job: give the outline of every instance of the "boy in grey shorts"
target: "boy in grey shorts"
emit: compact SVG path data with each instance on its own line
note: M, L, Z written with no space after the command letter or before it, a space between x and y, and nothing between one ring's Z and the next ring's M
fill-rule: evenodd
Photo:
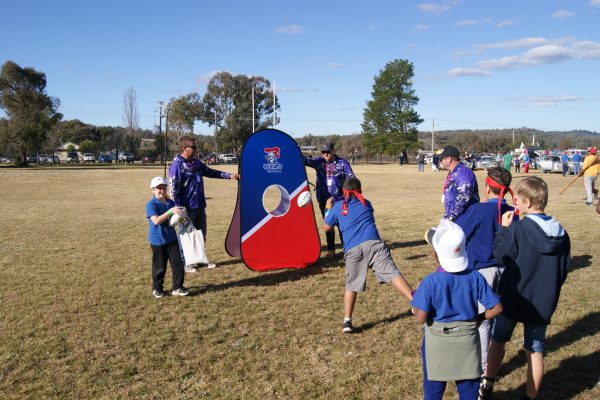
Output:
M324 230L329 232L337 224L343 238L344 256L346 267L346 287L344 297L344 314L343 333L355 333L352 323L352 315L358 292L364 292L366 288L366 277L368 268L372 267L380 284L390 282L398 291L410 301L412 297L412 289L395 265L388 248L381 239L375 224L374 211L371 203L362 196L361 183L356 177L348 177L344 183L343 189L344 201L335 203L332 208L330 198L325 209Z

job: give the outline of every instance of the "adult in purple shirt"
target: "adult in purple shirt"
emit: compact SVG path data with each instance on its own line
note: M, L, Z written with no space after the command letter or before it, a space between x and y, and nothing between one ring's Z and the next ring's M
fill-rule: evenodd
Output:
M446 180L443 191L443 201L445 208L444 218L454 221L465 212L470 205L478 203L480 200L478 192L478 186L476 178L472 170L465 166L459 159L459 153L457 148L453 146L445 146L440 156L440 161L443 168L449 171Z
M207 234L206 201L204 191L203 177L222 179L239 179L239 174L235 173L232 174L225 172L212 169L195 157L196 151L196 143L194 137L182 137L179 144L181 153L176 155L169 169L169 173L171 192L171 196L176 205L185 207L187 211L188 217L193 224L195 228L201 230L206 241ZM215 265L209 265L211 268Z
M311 158L305 158L305 165L315 169L316 173L316 195L323 218L325 215L326 203L329 198L333 198L333 203L343 201L344 196L342 192L344 181L349 177L354 175L350 163L346 160L338 156L334 152L334 145L331 143L326 143L321 148L321 157ZM326 232L327 248L327 257L332 257L335 253L335 232L332 230Z

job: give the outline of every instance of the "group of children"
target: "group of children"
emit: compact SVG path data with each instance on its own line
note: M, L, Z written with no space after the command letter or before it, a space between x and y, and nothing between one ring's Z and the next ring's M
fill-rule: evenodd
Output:
M566 280L570 259L570 243L568 234L560 224L544 212L548 199L548 187L542 179L533 176L521 180L513 193L510 188L511 173L502 168L489 168L484 189L485 202L472 205L455 222L445 219L425 234L438 268L425 277L414 291L396 266L387 245L382 241L376 226L372 204L363 197L361 183L355 176L348 177L343 184L343 201L328 202L325 208L324 231L331 231L337 224L343 238L346 275L343 333L357 332L351 321L357 294L365 291L367 271L371 267L380 283L390 282L396 290L410 301L416 320L424 325L422 356L425 399L441 399L448 381L455 381L461 399L489 399L504 355L504 345L508 342L517 323L524 323L524 342L528 363L526 399L537 398L543 375L543 354L545 331L556 308L562 284ZM184 270L174 229L167 223L172 214L181 214L182 210L166 197L167 181L157 176L150 185L154 196L145 208L149 222L149 239L153 254L152 269L154 297L163 297L163 284L167 260L171 260L173 275L173 295L185 295L189 293L183 286ZM503 196L511 192L516 209L508 205Z
M502 168L489 168L484 189L485 202L472 205L455 222L445 219L426 233L426 240L432 247L432 254L437 264L436 270L425 277L414 291L395 265L388 248L378 235L371 203L363 197L360 182L356 177L349 177L344 184L344 202L328 203L324 224L326 231L338 225L344 240L346 272L343 333L355 332L352 316L357 293L365 291L367 270L371 267L380 283L389 282L410 301L416 320L424 325L422 356L425 399L441 399L448 381L455 381L460 399L490 399L498 372L504 356L504 345L508 342L517 323L524 324L524 343L528 364L526 399L537 398L543 375L543 353L546 328L557 306L561 288L566 278L570 260L570 242L568 234L558 222L544 212L548 199L548 188L544 180L531 176L520 181L514 192L510 189L511 173ZM509 206L504 198L507 193L512 194L516 208Z

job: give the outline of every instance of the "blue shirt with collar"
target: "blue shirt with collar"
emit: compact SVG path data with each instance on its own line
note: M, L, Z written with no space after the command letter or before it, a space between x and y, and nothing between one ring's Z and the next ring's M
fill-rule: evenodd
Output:
M328 225L332 227L338 224L343 239L344 251L346 252L356 246L368 240L381 240L375 224L374 211L370 202L365 199L365 207L356 197L352 196L348 200L348 215L342 216L342 207L343 201L336 202L326 215L324 221Z
M152 216L159 216L167 212L171 208L175 206L174 200L167 199L165 204L161 203L155 196L146 204L146 213L149 225L148 240L152 246L161 246L173 243L173 242L177 241L177 235L175 229L169 225L169 219L158 225L154 224L151 219Z

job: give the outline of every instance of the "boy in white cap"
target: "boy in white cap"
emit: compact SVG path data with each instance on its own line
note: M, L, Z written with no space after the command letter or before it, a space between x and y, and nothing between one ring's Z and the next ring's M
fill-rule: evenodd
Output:
M442 399L447 381L455 381L460 399L477 399L481 372L481 351L478 326L481 321L493 318L503 311L498 298L482 276L476 271L467 268L468 264L465 242L465 234L458 225L444 218L437 228L430 229L426 235L426 239L433 247L432 255L439 262L439 266L435 272L425 277L414 294L411 303L415 315L418 322L425 324L422 351L422 361L424 377L424 393L426 399ZM478 302L484 306L487 311L478 315Z
M185 296L189 294L189 291L183 287L184 279L184 266L181 257L176 232L174 228L169 225L170 218L176 213L181 216L184 208L176 206L173 200L167 198L167 181L161 177L156 177L151 180L150 186L153 196L146 206L146 212L149 224L148 238L152 251L152 266L153 294L155 298L159 298L164 297L163 286L167 263L170 259L172 274L173 285L172 296Z

